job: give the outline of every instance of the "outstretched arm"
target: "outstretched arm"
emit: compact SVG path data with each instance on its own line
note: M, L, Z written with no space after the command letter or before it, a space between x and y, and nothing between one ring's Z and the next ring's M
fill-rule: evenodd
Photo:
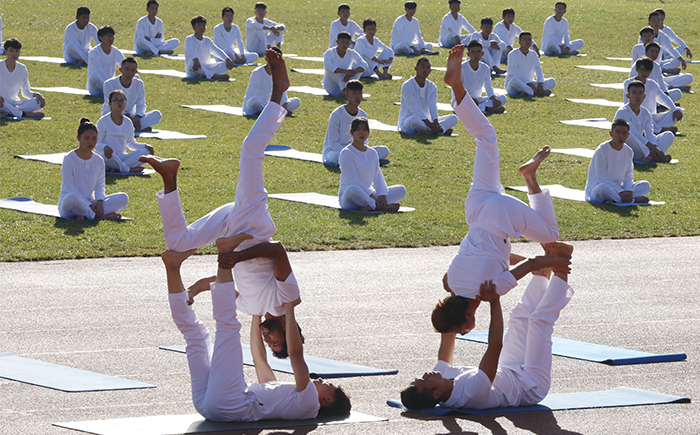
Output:
M490 304L490 313L491 319L489 329L488 342L488 346L486 351L480 362L479 369L485 373L493 383L498 367L498 363L502 347L503 335L503 320L502 311L500 303L500 297L496 292L496 286L490 281L486 281L480 285L480 297L482 301L488 301Z
M303 348L300 335L295 317L294 307L300 303L302 299L298 299L288 303L284 303L286 323L286 341L289 355L289 359L291 364L298 393L307 388L309 381L309 370L303 356Z
M537 256L537 257L530 259L521 263L510 271L513 276L516 280L519 280L529 273L538 270L546 268L556 268L569 270L568 267L571 263L568 258L560 257L554 257Z
M455 344L456 334L454 333L441 333L441 341L438 353L438 360L443 361L451 365L453 364L453 357Z
M260 330L261 319L261 315L254 315L252 318L251 327L250 346L254 364L259 384L277 380L267 360L266 350L265 350Z
M218 260L220 266L224 268L233 268L237 263L257 258L272 258L276 280L285 281L292 271L286 251L283 245L280 242L272 241L261 243L245 250L219 253Z

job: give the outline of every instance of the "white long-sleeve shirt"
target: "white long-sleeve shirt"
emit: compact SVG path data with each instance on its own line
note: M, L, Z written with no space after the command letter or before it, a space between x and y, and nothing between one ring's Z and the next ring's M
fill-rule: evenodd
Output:
M665 58L679 58L683 56L673 45L668 35L663 31L659 30L657 34L654 38L654 41L658 43L665 52ZM641 42L641 37L639 41Z
M128 118L124 116L121 125L117 125L112 121L110 112L100 118L97 123L97 127L99 132L97 145L95 149L100 153L104 153L104 147L109 146L113 151L113 155L123 155L127 153L127 148L131 150L135 150L144 148L146 144L136 142L134 136L134 129L132 121Z
M28 71L25 65L18 62L16 62L14 70L10 72L7 67L5 59L0 62L0 97L9 101L17 101L21 99L18 96L21 91L22 96L28 99L33 98L33 93L30 88L30 84L28 78Z
M332 22L330 26L329 45L328 49L335 47L337 44L337 38L338 34L342 32L346 32L350 34L352 40L356 40L356 36L359 37L365 34L362 29L357 23L352 20L348 20L347 25L343 25L339 18Z
M662 92L660 86L653 80L649 78L646 80L645 87L645 93L646 95L642 104L651 114L657 113L657 103L671 110L675 110L676 107L674 102L669 96ZM623 87L623 101L626 105L630 100L627 96L628 92L628 85L635 80L635 77L631 77L624 82Z
M645 107L641 106L639 114L635 114L628 103L617 110L613 120L622 119L627 121L630 126L629 133L636 143L640 145L640 150L645 156L649 155L649 151L648 147L644 146L647 142L657 145L657 138L654 133L653 122L651 115Z
M334 71L339 68L342 69L353 69L361 66L366 72L369 67L361 55L353 49L348 48L344 56L340 57L337 51L337 47L333 48L329 49L324 53L324 64L325 72L323 80L325 89L326 85L326 82L329 78L331 74L339 74Z
M103 86L104 96L104 103L102 109L101 115L108 114L111 110L108 104L109 96L112 91L119 90L124 91L126 98L126 106L124 113L133 116L145 117L147 107L145 97L145 87L143 81L138 77L134 77L130 86L127 88L122 85L120 80L121 76L117 76L105 81Z
M223 50L229 49L240 56L244 55L245 51L241 34L239 27L234 24L231 25L231 29L227 31L225 28L223 22L214 27L214 37L213 41L215 45Z
M349 186L355 186L360 187L368 196L375 192L377 196L386 195L388 190L385 180L380 168L378 154L373 148L367 147L365 151L360 151L351 144L349 144L340 152L339 161L341 172L339 192L339 198Z
M213 62L211 56L213 55L221 59L227 59L225 52L214 43L211 38L204 36L203 35L202 40L197 39L193 33L185 38L185 61L188 70L193 71L194 59L198 59L201 64L208 64Z
M164 28L162 20L155 16L155 21L152 25L147 15L138 19L134 39L134 50L137 51L137 41L149 41L156 44L160 44L164 39ZM156 38L159 33L160 37ZM149 40L146 39L147 36Z
M330 150L341 151L349 144L353 143L353 138L350 129L352 121L357 117L364 117L368 118L368 115L359 107L357 114L353 115L349 114L344 104L334 110L329 117L327 129L324 142L324 153ZM364 145L369 145L367 140Z
M653 61L654 65L651 74L648 78L656 82L662 92L666 94L669 92L667 84L665 80L662 72L662 68L658 61ZM633 63L630 73L630 77L637 77L638 73L637 69L635 64Z
M427 119L432 121L438 118L437 107L437 88L435 84L426 78L424 87L420 87L414 76L405 82L401 88L401 103L398 123L400 129L406 119L412 116L417 116L421 119Z
M604 142L597 147L589 165L588 176L585 188L585 197L587 201L595 201L591 194L593 189L600 185L607 185L617 192L632 191L634 186L633 173L633 152L631 148L623 144L622 150L615 150L612 146L610 142Z
M264 26L273 27L282 26L284 31L287 27L280 23L277 23L268 19L263 19L263 23L259 23L256 19L256 17L251 17L246 20L246 50L250 52L258 53L263 53L267 47L264 42L265 38L262 33L267 30L263 29Z
M246 107L246 101L254 97L258 97L266 101L270 100L272 89L272 77L266 71L264 65L254 69L250 76L244 99L243 106ZM287 92L285 91L280 101L280 105L284 104L288 101Z
M491 46L491 42L495 41L498 45L499 49L504 50L506 49L506 44L502 41L498 35L493 32L489 34L488 39L485 39L481 31L477 31L470 35L469 41L477 40L481 43L484 50L488 50Z
M414 17L409 21L406 17L406 15L400 15L395 21L392 28L390 46L395 50L396 45L403 42L410 46L415 45L423 45L424 43L418 20Z
M116 69L120 67L124 57L120 50L116 47L112 45L109 54L105 53L100 44L91 49L89 53L88 70L88 77L96 73L101 72L106 77L110 78L115 77Z
M517 78L521 80L525 83L535 82L542 83L544 82L544 77L539 58L536 53L530 50L524 55L519 48L511 51L508 55L508 67L504 85L508 86L508 84L513 78Z
M639 43L633 47L632 56L632 68L636 67L635 66L635 62L646 54L645 49L645 47L643 43ZM657 59L663 59L664 50L663 47L660 47L659 57L658 55Z
M105 199L105 165L102 157L93 152L88 160L81 159L74 150L67 154L64 158L61 170L62 178L61 189L59 203L60 204L65 196L71 193L75 193L81 196L91 203L96 201Z
M5 41L2 38L2 17L0 17L0 41ZM0 47L0 54L4 53L4 48L2 47Z
M563 45L567 46L570 44L569 27L567 18L562 17L560 21L557 21L554 15L547 18L544 23L541 43L542 41L542 47L546 47L548 43L552 42L558 45Z
M442 19L440 29L440 40L451 38L453 41L455 37L461 36L462 30L466 30L467 34L471 34L477 31L467 20L463 15L458 13L457 20L453 17L451 12L448 12Z
M678 50L682 55L688 47L686 43L669 27L664 25L660 30L664 32L672 42L678 45Z
M477 70L474 70L468 60L462 64L462 70L461 74L463 83L466 91L473 98L481 97L484 90L489 98L495 95L492 85L489 66L483 62L479 62Z
M89 22L83 29L78 29L76 22L73 22L66 27L64 34L63 54L65 58L67 56L66 49L69 44L74 43L90 51L90 40L92 39L96 45L100 45L100 43L97 34L98 29L94 24Z
M367 35L362 34L356 41L354 50L361 55L365 62L369 63L373 58L377 56L378 53L390 48L387 46L375 36L373 39L373 44L370 44L366 36Z
M510 25L510 29L506 28L503 20L494 25L493 31L507 46L514 47L515 41L516 39L522 31L520 27L513 23Z

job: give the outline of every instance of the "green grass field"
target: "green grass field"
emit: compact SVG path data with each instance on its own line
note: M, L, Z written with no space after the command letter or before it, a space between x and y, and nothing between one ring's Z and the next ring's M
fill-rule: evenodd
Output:
M464 220L463 203L470 184L474 143L461 124L455 129L460 137L419 139L388 132L374 131L370 142L389 146L391 164L383 169L388 184L404 184L409 192L402 204L418 209L408 214L367 215L269 199L270 211L277 225L277 237L291 250L350 249L458 244L468 229ZM489 117L499 133L503 185L523 184L515 169L542 146L593 148L608 138L606 131L560 124L558 120L614 116L615 108L567 103L565 97L622 100L621 91L590 87L588 83L623 82L625 74L577 69L576 64L608 64L627 67L627 62L605 61L604 56L628 57L649 12L660 5L666 9L668 23L699 54L696 1L664 3L636 0L613 2L593 0L569 4L568 17L572 38L584 38L586 58L542 58L545 76L557 78L555 98L509 100L506 114ZM234 199L240 144L254 121L245 118L181 108L179 104L224 104L241 107L251 67L238 67L231 72L234 82L193 82L170 77L143 75L149 108L158 109L165 115L158 128L208 136L205 140L175 141L150 140L158 155L178 158L183 162L179 180L185 214L189 223L216 207ZM163 187L159 177L107 177L107 193L125 191L132 199L123 214L136 219L128 222L74 222L0 209L0 261L10 261L117 256L157 255L165 248L155 193ZM697 235L700 231L697 164L700 154L694 139L699 133L697 96L685 94L681 102L687 113L680 125L682 133L669 151L680 164L636 167L635 177L652 183L651 199L667 202L665 206L621 208L554 199L563 240ZM73 149L79 117L86 116L97 122L102 99L45 92L49 120L13 122L0 119L0 198L26 196L43 203L57 203L61 183L60 166L14 159L14 155L64 152ZM24 45L22 55L61 56L63 30L74 18L77 3L57 0L43 3L36 9L23 2L11 1L0 4L4 39L17 36ZM318 0L293 2L269 0L268 18L287 24L284 52L320 57L327 48L329 23L336 18L337 1ZM272 193L307 192L337 194L340 173L318 164L268 157L264 165L267 190ZM303 103L295 118L287 119L273 141L305 151L321 152L328 116L343 100L298 94ZM165 23L166 37L184 38L191 33L190 18L199 13L209 18L207 35L211 37L222 7L229 3L236 11L234 22L244 30L244 20L251 15L254 2L231 2L162 0L159 16ZM131 49L136 20L145 13L145 0L123 0L118 7L109 2L88 5L92 11L91 21L99 27L108 23L116 29L116 47ZM584 189L589 159L552 154L540 170L540 182ZM401 81L366 82L365 92L371 94L361 106L372 117L396 125ZM87 69L27 61L31 85L85 87ZM403 10L403 1L352 2L352 18L359 22L369 15L379 21L378 37L388 44L391 24ZM516 23L540 40L543 20L552 13L554 1L522 1L516 9ZM447 12L446 0L419 2L418 14L425 40L437 42L441 17ZM486 2L463 2L462 13L476 27L484 15L500 20L501 10L513 2L497 0ZM182 61L138 58L141 69L185 69ZM398 57L392 73L409 78L416 58ZM292 84L320 87L320 77L290 72ZM429 77L438 84L440 102L449 103L450 94L437 70ZM321 64L288 59L288 67L321 68ZM447 51L441 48L439 56L430 57L434 66L444 66ZM503 88L503 78L496 78L493 86ZM688 65L688 72L699 73L697 65Z

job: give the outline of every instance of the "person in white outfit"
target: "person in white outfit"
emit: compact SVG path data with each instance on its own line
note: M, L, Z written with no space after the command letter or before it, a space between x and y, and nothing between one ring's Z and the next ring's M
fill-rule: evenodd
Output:
M663 56L660 62L665 73L675 74L686 69L686 63L682 55L673 45L668 35L661 30L663 23L661 16L658 12L652 12L648 18L648 25L654 29L654 41L658 43L663 49Z
M156 17L159 9L159 3L155 0L148 0L147 5L147 15L138 20L134 38L134 51L139 55L146 55L173 54L174 50L178 47L180 43L176 37L165 41L164 34L164 29L162 20Z
M388 186L381 171L377 152L366 144L370 134L369 124L366 117L358 117L352 121L350 130L352 135L352 142L343 148L338 159L341 172L339 191L339 201L341 208L350 210L395 212L399 210L400 206L399 202L406 196L406 188L402 185L396 185Z
M185 44L185 57L186 71L188 78L195 78L226 81L230 78L226 73L235 66L233 61L229 59L225 52L220 48L208 37L204 36L207 21L205 17L199 15L192 18L191 24L195 34L186 37ZM212 59L212 55L217 58L225 60L217 61Z
M637 60L635 65L637 72L637 76L627 79L623 85L623 103L629 102L627 87L632 81L639 80L645 85L646 96L642 105L648 110L652 117L654 124L654 133L657 134L665 131L669 131L675 134L679 130L674 125L684 117L684 111L681 107L676 107L672 99L662 91L659 85L653 80L649 79L654 65L653 61L648 58L644 57ZM658 104L668 109L666 112L657 112Z
M2 18L0 15L0 41L3 41L2 36ZM0 55L4 55L5 53L5 51L4 46L0 46Z
M537 169L550 153L549 147L545 147L537 152L534 157L518 169L528 188L529 206L515 197L506 194L500 181L499 152L495 129L466 92L461 79L461 63L464 47L459 45L450 50L445 77L445 82L452 87L454 94L452 104L457 115L476 142L472 184L465 203L465 215L470 230L461 242L459 251L452 261L443 279L444 287L451 295L439 303L434 309L431 317L433 325L438 332L463 332L473 325L473 316L477 307L480 285L487 280L492 281L499 295L503 295L516 286L518 280L534 270L546 268L558 263L558 259L546 257L537 257L528 260L511 254L510 238L524 237L539 243L553 243L558 239L559 231L549 190L540 188L536 175ZM509 271L509 263L518 265Z
M588 175L585 190L585 200L594 203L646 203L650 201L646 196L651 189L648 181L634 181L633 151L625 142L630 134L630 125L623 118L616 118L612 124L610 134L611 140L600 144L595 150L589 166Z
M645 90L647 85L638 80L633 80L627 86L627 91L626 95L627 103L616 112L614 119L622 119L629 123L629 137L625 142L633 151L635 160L646 162L657 162L668 163L671 159L671 155L665 155L675 139L674 133L670 131L663 132L657 135L654 131L654 125L652 115L642 104L646 99ZM647 80L647 84L651 86L652 80Z
M106 115L111 109L109 105L109 96L113 91L118 90L122 91L125 95L128 103L124 111L124 115L132 121L135 131L151 131L153 127L161 121L162 115L160 111L154 110L146 112L147 108L145 97L145 87L143 82L140 78L136 76L138 65L136 59L132 57L123 59L120 70L122 74L118 76L105 81L103 88L105 97L101 115Z
M482 60L488 65L494 74L504 74L507 72L499 67L502 54L506 49L506 45L496 34L492 32L493 28L493 21L490 17L486 17L481 20L480 27L481 31L475 32L465 39L465 43L469 43L466 41L479 41L482 45L484 54Z
M351 124L353 120L359 117L369 118L367 113L359 107L363 97L363 84L357 80L352 80L346 85L345 94L348 103L337 108L330 114L322 153L324 165L339 166L339 156L342 150L349 144L353 143L353 137L351 131ZM372 148L376 151L380 164L388 164L389 149L385 146L373 146Z
M91 49L91 40L97 45L101 44L97 35L98 31L96 26L89 22L90 16L90 12L89 8L83 6L78 8L76 14L76 20L67 26L64 33L63 56L65 61L72 64L87 65L89 60L89 52Z
M417 9L417 2L409 1L404 4L405 14L398 17L395 21L392 28L390 45L395 54L406 55L421 54L430 53L433 49L433 45L424 41L418 20L414 16Z
M369 17L363 21L364 34L356 39L354 50L359 53L368 65L368 68L362 73L362 77L369 77L376 74L379 79L391 79L392 75L387 71L391 68L394 58L394 51L376 37L377 25L375 20Z
M322 81L323 88L333 97L341 97L344 92L345 87L350 80L358 80L362 75L362 73L368 69L368 65L360 54L349 47L351 42L351 36L346 32L341 32L338 36L338 46L327 50L324 54L324 66L325 72Z
M77 138L79 143L78 147L67 154L64 159L61 170L62 178L61 189L58 206L60 216L67 219L83 220L110 219L121 219L120 211L127 207L129 198L127 194L122 192L105 195L105 165L103 159L93 151L97 143L98 137L98 131L96 126L86 118L81 118Z
M453 114L438 116L437 111L437 98L438 94L436 85L431 81L427 79L431 71L431 63L427 57L421 57L415 66L416 76L405 81L401 88L401 103L398 122L398 129L401 133L417 135L451 135L454 127L458 122L457 116Z
M103 96L104 92L103 87L106 80L115 77L116 73L116 69L120 68L121 63L125 58L119 49L113 45L115 37L115 33L113 28L109 26L104 26L97 32L100 44L91 49L89 53L87 82L86 88L92 96Z
M519 49L511 51L508 56L508 68L505 80L505 88L509 96L549 96L556 85L556 81L553 77L545 79L543 73L538 55L530 49L532 45L532 36L530 32L522 32L519 36Z
M461 0L449 0L449 7L450 11L442 18L440 29L439 43L441 47L450 48L458 44L462 44L462 32L464 29L467 33L463 36L469 36L476 31L463 15L459 13L461 8Z
M468 43L467 50L468 58L462 65L462 81L468 94L474 101L482 112L499 113L505 112L505 106L507 99L505 95L495 95L491 80L490 69L488 65L480 61L484 52L481 44L478 40L474 40ZM486 97L482 96L485 91Z
M660 15L661 21L661 26L659 30L665 33L673 43L678 45L678 49L681 54L685 54L688 58L692 58L693 56L688 46L670 27L665 25L665 17L666 19L665 10L658 8L653 11L656 12Z
M251 17L246 20L246 50L250 52L256 53L260 56L265 56L265 50L274 46L281 48L284 41L283 33L287 29L284 24L278 23L265 18L267 12L267 8L266 4L262 2L257 2L254 8L255 16Z
M653 80L658 84L662 91L670 97L675 102L679 101L682 96L682 91L690 92L692 83L694 79L693 75L686 73L664 76L662 72L662 67L659 62L660 58L660 47L657 43L652 41L647 44L644 48L644 55L654 62L653 70L649 78ZM631 68L630 77L637 76L636 65L636 61Z
M258 116L262 111L270 100L273 85L270 65L266 64L258 67L251 73L243 103L243 115L252 117ZM286 92L283 93L280 103L287 111L290 117L294 111L299 109L301 105L300 99L296 97L289 99ZM282 54L278 46L271 49Z
M17 61L20 56L22 44L17 38L11 38L4 42L3 47L7 55L6 59L0 61L0 116L39 118L45 117L41 110L45 105L45 100L42 95L31 91L30 84L28 78L28 71L25 65ZM25 99L23 100L18 97L20 92Z
M542 37L542 47L545 55L551 56L568 55L577 55L584 44L583 39L570 40L568 20L563 17L567 9L566 3L558 1L555 5L555 14L546 19L544 23Z
M337 45L338 33L345 32L351 35L351 48L355 47L356 39L365 34L358 24L349 18L351 14L349 5L344 3L338 6L337 14L339 18L333 21L330 26L329 47L328 45L329 50Z
M555 323L573 295L575 290L567 283L570 269L566 267L553 268L554 276L550 278L549 272L539 271L534 273L520 300L510 313L507 331L504 338L504 325L500 297L495 285L489 281L482 283L479 298L490 305L490 321L487 347L478 367L453 367L453 357L456 337L455 333L442 333L438 355L438 361L433 370L416 379L401 395L402 403L410 410L430 409L437 405L455 409L483 409L531 405L537 404L547 396L551 385L552 353L552 337ZM553 243L553 247L545 246L545 252L550 255L561 255L565 258L570 257L574 247L560 243Z
M506 49L501 54L501 63L507 63L507 56L514 48L516 39L523 30L518 25L514 23L515 13L514 8L507 8L502 11L502 20L494 26L493 31L506 45ZM540 55L539 49L534 40L531 49Z
M223 22L214 27L214 37L213 41L216 46L222 49L233 62L237 65L248 64L252 64L259 58L258 54L249 52L245 48L242 39L239 27L233 23L234 11L231 7L224 7L222 10L222 18Z
M144 143L137 143L134 138L134 126L130 119L123 114L127 103L126 96L122 90L115 90L108 95L108 103L111 111L99 119L97 123L99 134L96 150L104 160L108 172L126 173L143 171L143 163L139 162L138 158L144 155L153 154L153 147ZM127 154L127 149L133 150Z

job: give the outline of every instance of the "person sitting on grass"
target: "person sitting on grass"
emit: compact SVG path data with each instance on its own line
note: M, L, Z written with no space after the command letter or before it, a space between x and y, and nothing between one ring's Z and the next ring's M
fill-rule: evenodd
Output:
M76 16L76 20L65 28L64 36L63 55L64 59L67 63L81 65L87 65L89 61L89 53L91 49L91 39L96 45L100 45L100 41L97 34L98 30L96 26L89 22L90 18L90 9L84 6L77 7Z
M501 58L501 63L507 63L507 56L514 48L516 38L522 33L522 29L518 25L514 23L515 13L514 8L507 8L502 11L502 21L496 23L492 31L499 36L502 41L506 44L506 49L502 51ZM540 55L539 49L534 41L533 41L531 49Z
M338 5L337 15L340 17L333 21L330 26L329 47L328 45L329 50L337 45L338 34L342 32L346 32L351 35L351 47L354 47L357 38L363 35L363 31L355 21L349 19L351 14L349 5L345 3Z
M147 15L139 19L137 23L134 39L134 51L139 55L172 55L175 49L179 46L180 42L176 37L168 40L164 40L164 29L162 20L156 17L159 9L159 4L157 0L148 0L147 5Z
M28 78L28 71L25 65L17 61L21 53L22 43L16 38L11 38L4 42L3 47L7 55L6 59L0 61L0 116L5 116L35 118L44 118L44 113L40 111L45 105L45 99L41 94L31 91L30 84ZM18 97L21 90L21 95L27 99L23 100Z
M579 50L583 47L584 43L582 39L570 40L568 20L562 16L567 12L567 4L560 1L555 3L555 14L546 19L543 27L542 40L541 39L543 50L545 55L552 56L569 55L573 56L579 54Z
M265 18L267 13L267 5L262 2L257 2L254 7L255 16L251 17L246 20L246 49L250 52L256 53L260 56L264 56L267 49L275 46L280 48L284 41L284 32L286 28L285 24L278 23Z
M107 171L119 173L138 173L143 171L143 163L139 162L139 157L144 155L153 154L154 150L152 146L144 143L137 143L134 138L134 127L132 122L124 113L127 102L125 93L120 90L114 90L109 95L108 103L111 111L98 120L97 125L99 132L97 147L97 152L104 158ZM133 151L127 154L127 148Z
M345 87L350 80L358 80L362 75L364 71L368 70L368 65L360 54L354 50L350 48L351 40L350 34L346 32L342 32L338 34L337 46L329 49L324 53L324 60L323 62L325 71L322 81L322 85L328 94L334 97L340 97L344 93Z
M124 57L120 50L113 45L115 37L115 32L113 28L109 26L103 26L97 33L100 44L91 49L89 53L87 85L86 88L92 96L104 96L103 86L105 81L116 76L116 70L120 67Z
M228 81L229 77L226 73L234 67L234 63L226 54L222 49L215 45L211 38L204 36L207 21L205 17L199 15L192 18L191 25L194 31L194 34L187 36L185 42L185 60L187 77L192 78ZM220 59L226 59L221 61L216 61L212 59L212 55Z
M248 64L252 64L259 58L258 54L246 51L242 39L240 30L237 25L233 24L234 12L233 8L225 6L222 10L222 18L223 22L214 27L214 44L223 50L232 61L237 65Z
M244 115L254 117L260 114L270 100L272 89L272 81L271 70L269 64L258 67L251 73L243 102L242 110ZM281 104L287 111L287 116L292 116L294 111L298 110L301 105L301 101L298 97L288 98L286 91L282 97ZM272 49L282 55L281 50L277 47L272 47Z
M441 22L439 42L440 46L445 48L449 48L462 43L463 38L468 39L470 35L476 31L474 28L460 12L461 6L461 0L449 0L448 4L450 11L444 15ZM462 35L462 29L468 32L464 35Z
M476 41L481 42L483 54L482 61L488 65L491 71L495 74L505 74L506 70L501 69L499 65L500 65L502 55L506 50L506 45L495 32L493 34L493 21L491 17L486 17L481 20L480 31L472 33L468 40L471 41Z
M382 211L395 212L399 210L400 206L399 202L406 196L406 188L402 185L387 186L380 167L378 154L374 149L366 145L370 132L368 121L366 117L358 117L353 120L351 124L352 143L348 145L341 151L338 159L341 173L339 192L339 200L341 208L350 210L371 211Z
M508 55L508 68L505 80L505 88L509 96L549 96L556 85L556 81L553 77L545 79L543 73L538 54L530 49L532 45L532 36L530 32L522 32L519 36L519 49L511 51Z
M395 21L392 27L390 45L395 54L404 55L417 55L429 53L433 50L433 45L424 41L418 20L414 16L417 9L417 3L413 1L409 1L404 4L405 14L398 17Z
M467 60L462 65L462 80L468 93L482 112L497 113L504 113L507 100L505 95L496 96L493 89L489 66L481 61L484 52L481 43L476 40L471 40L467 46L468 54ZM486 91L486 97L481 96Z
M363 21L364 34L357 38L354 50L361 55L369 67L362 73L362 77L369 77L373 74L376 74L378 78L384 80L393 78L388 71L391 67L394 59L394 51L376 37L377 25L375 20L369 17Z

